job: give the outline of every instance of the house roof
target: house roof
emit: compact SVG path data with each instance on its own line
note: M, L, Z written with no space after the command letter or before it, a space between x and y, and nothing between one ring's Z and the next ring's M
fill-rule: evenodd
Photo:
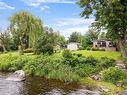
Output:
M70 42L69 44L68 42L68 46L70 44L74 44L79 45L81 43L75 42Z
M99 39L97 40L93 40L93 42L104 41L110 41L112 40L103 39Z

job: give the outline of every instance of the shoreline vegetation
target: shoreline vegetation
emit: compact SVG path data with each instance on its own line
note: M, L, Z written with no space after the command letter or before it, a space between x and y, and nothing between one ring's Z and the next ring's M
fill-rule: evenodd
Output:
M74 51L64 50L63 53L56 53L52 55L35 55L32 53L26 53L23 55L19 55L19 53L17 52L1 53L0 56L1 61L0 62L0 71L3 72L11 72L22 69L23 70L25 71L27 75L37 76L44 77L51 79L62 80L60 81L69 82L78 82L84 84L88 87L91 88L98 88L102 86L106 87L108 90L107 92L103 91L104 95L109 95L114 95L123 91L124 88L126 88L126 84L122 87L117 87L114 83L110 83L106 82L93 80L91 77L92 75L101 74L101 72L108 69L109 68L115 68L116 63L115 60L116 58L120 57L118 52L108 52L102 53L104 51L100 51L97 53L101 52L102 55L99 59L96 55L97 52L93 51L85 51L87 50L81 51ZM123 81L123 78L119 77L119 79L114 82ZM92 52L93 56L89 55L88 52ZM102 76L106 79L109 79L106 77L108 76ZM108 75L109 78L113 76L113 75L109 76ZM107 53L107 54L111 56L104 55ZM110 70L109 73L110 75Z

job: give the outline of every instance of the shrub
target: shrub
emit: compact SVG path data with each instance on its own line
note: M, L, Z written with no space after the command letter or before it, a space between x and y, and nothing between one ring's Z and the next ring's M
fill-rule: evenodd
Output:
M85 64L90 64L88 65L96 66L96 65L98 62L98 60L91 56L87 57L86 58L84 61Z
M28 61L28 59L25 55L24 57L22 56L20 57L19 57L15 60L13 60L10 64L10 66L8 70L10 71L14 71L23 69L23 68Z
M64 50L62 54L64 58L72 58L72 54L71 51L67 50Z
M78 57L82 57L82 54L73 53L73 55Z
M38 40L37 38L34 44L33 49L33 50L35 54L49 54L49 55L53 54L53 50L54 52L53 47L53 43L51 39L47 34L44 33L42 34L38 37Z
M105 51L105 49L99 49L99 51Z
M3 56L0 60L0 71L9 71L10 65L11 62L18 58L18 56L14 56L10 54L9 54L5 56Z
M101 77L103 81L110 82L116 84L118 82L125 80L127 77L126 73L123 71L115 67L111 67L101 72Z
M91 50L91 48L89 47L87 47L86 50Z
M100 68L105 69L106 68L113 67L117 64L116 63L114 59L111 59L106 57L102 57L100 60L99 64L98 64Z
M82 64L79 64L81 65L77 65L75 68L75 72L81 77L87 77L91 75L92 74L97 72L97 68L94 66L89 65L85 64L86 65Z
M31 48L27 48L29 49L26 49L22 52L27 53L32 53L33 51L33 49Z
M100 49L95 48L91 48L92 51L98 51Z

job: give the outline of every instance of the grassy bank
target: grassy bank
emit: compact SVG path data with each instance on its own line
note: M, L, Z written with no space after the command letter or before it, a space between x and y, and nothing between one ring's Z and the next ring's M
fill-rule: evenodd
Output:
M101 71L102 69L107 68L111 66L115 66L115 65L112 60L113 59L103 58L98 60L97 58L91 57L87 57L81 56L83 57L79 57L76 55L71 55L71 58L67 52L67 57L62 57L64 56L60 53L57 53L53 55L50 56L46 55L34 55L31 53L26 53L23 55L19 55L19 53L17 52L9 52L11 53L0 54L0 71L15 71L21 69L22 69L29 75L43 76L49 78L62 80L67 81L78 81L83 77L89 76L95 73L97 73ZM82 52L81 50L80 52Z
M111 83L103 82L99 82L91 79L91 78L88 77L86 78L81 79L81 81L79 81L87 87L87 89L94 90L98 90L103 92L102 93L101 95L117 95L121 94L121 92L126 88L118 87L115 85ZM105 90L106 91L102 91L102 89L103 87Z
M72 53L67 52L66 51L64 55L61 53L57 53L53 55L50 56L46 55L35 55L31 53L26 53L23 55L19 55L19 53L15 52L0 54L0 71L5 71L12 72L17 70L22 69L26 72L27 75L38 76L44 77L52 79L56 79L61 80L67 82L71 82L73 81L80 82L86 85L87 87L92 88L97 88L101 86L102 85L108 87L109 91L108 92L104 92L104 95L117 95L114 93L120 92L124 89L121 87L116 87L115 85L106 83L104 82L98 82L93 80L89 78L91 75L97 74L102 71L110 67L114 67L115 65L115 61L113 59L121 58L120 57L120 55L118 52L114 52L92 51L72 51ZM105 56L109 58L100 58ZM79 55L82 54L83 56ZM112 59L110 59L110 58L114 58ZM88 57L83 57L86 56ZM89 57L92 56L94 57Z
M104 51L90 51L84 50L80 50L78 51L73 51L73 53L78 53L83 55L84 56L92 56L96 58L106 57L116 59L114 60L118 60L121 59L121 55L120 52L116 52Z

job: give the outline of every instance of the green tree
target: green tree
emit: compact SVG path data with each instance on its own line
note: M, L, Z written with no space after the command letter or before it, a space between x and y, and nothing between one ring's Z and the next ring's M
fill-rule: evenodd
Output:
M2 46L4 52L8 52L7 51L10 47L10 41L11 41L10 37L9 32L5 31L4 32L0 32L0 43Z
M52 39L47 32L45 32L42 34L36 39L35 44L33 48L35 54L52 54L53 52L53 48L54 44Z
M99 39L107 39L106 34L105 32L101 32L99 36Z
M69 38L69 42L80 42L80 38L81 34L77 32L73 32L70 36Z
M80 0L76 3L78 3L82 9L82 11L81 16L87 18L88 18L92 15L95 16L95 20L96 20L93 24L94 27L99 30L104 29L106 29L108 32L108 36L109 34L111 38L117 40L119 44L120 50L123 58L125 58L127 55L125 48L127 29L127 0Z
M18 40L19 38L20 49L22 53L22 51L25 44L26 46L27 41L29 43L29 47L33 46L35 41L38 37L43 31L43 28L42 21L38 18L30 13L26 11L21 11L17 13L10 17L10 30L12 34L12 36L19 37ZM28 38L28 39L26 38L27 36Z
M98 32L93 29L89 29L87 33L86 32L87 41L88 39L90 44L91 43L95 40L97 40L99 36L99 32Z

